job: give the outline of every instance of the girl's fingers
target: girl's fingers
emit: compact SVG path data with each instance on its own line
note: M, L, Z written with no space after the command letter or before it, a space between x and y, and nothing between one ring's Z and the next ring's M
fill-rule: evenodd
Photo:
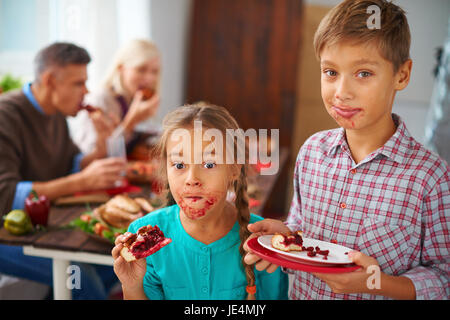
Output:
M114 260L115 258L115 260L120 257L120 252L123 247L123 244L122 243L118 243L112 250L111 253ZM117 242L117 239L116 240Z

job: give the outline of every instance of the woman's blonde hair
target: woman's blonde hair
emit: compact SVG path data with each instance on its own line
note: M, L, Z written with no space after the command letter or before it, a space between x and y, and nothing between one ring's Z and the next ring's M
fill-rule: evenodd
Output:
M135 67L139 66L156 57L160 57L160 52L154 43L150 41L142 39L133 39L117 52L103 82L103 86L108 89L112 90L112 91L121 95L127 95L127 94L123 86L119 70L120 66ZM159 93L160 81L159 76L155 90Z
M178 108L166 115L163 121L163 132L155 151L161 160L161 164L160 171L162 192L165 192L169 203L174 203L173 198L170 192L167 177L167 153L166 149L168 140L174 130L183 128L189 129L194 127L194 121L201 121L204 128L220 130L225 137L227 133L227 129L237 130L239 128L238 124L231 114L224 108L202 102L197 104L187 105ZM239 176L232 184L235 194L235 205L238 214L239 234L241 242L239 248L247 281L247 287L254 290L255 286L255 278L253 265L247 265L244 261L245 251L242 246L250 235L247 227L250 221L250 216L247 191L247 164L238 164L234 160L233 169L240 169ZM239 137L234 136L234 149L246 144L238 141ZM255 299L255 293L248 293L247 299ZM248 155L247 146L245 151L246 159L248 159ZM232 154L236 155L237 151Z

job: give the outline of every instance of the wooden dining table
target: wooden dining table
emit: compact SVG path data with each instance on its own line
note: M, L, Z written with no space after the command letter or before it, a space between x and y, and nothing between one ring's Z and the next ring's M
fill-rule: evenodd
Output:
M73 262L80 262L113 266L113 259L111 255L113 244L105 240L74 228L69 228L68 224L85 212L94 209L102 203L90 203L88 204L64 205L52 205L50 210L47 229L20 236L12 235L4 228L0 227L0 243L8 245L21 246L25 255L48 258L52 259L53 283L53 299L58 300L71 299L71 289L66 280L71 276L69 268ZM258 185L260 190L259 194L258 205L251 208L251 212L263 216L263 209L268 197L273 190L278 174L273 175L260 175L252 178ZM129 195L149 198L151 194L151 185L140 185L141 192ZM279 173L287 158L287 150L281 150L279 160Z

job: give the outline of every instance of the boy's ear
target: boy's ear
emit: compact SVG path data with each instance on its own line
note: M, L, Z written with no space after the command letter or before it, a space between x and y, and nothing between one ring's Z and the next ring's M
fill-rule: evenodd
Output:
M397 72L395 77L396 77L395 89L398 90L403 90L408 85L410 78L412 67L412 61L413 60L409 59L403 63L399 68Z

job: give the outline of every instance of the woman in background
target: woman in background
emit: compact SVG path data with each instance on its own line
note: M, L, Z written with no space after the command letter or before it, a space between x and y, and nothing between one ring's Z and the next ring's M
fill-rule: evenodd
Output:
M108 136L119 124L123 129L128 146L136 140L138 135L135 131L136 125L156 115L160 100L159 94L161 61L159 51L155 44L147 40L135 39L119 50L99 90L88 94L85 99L85 104L99 109L96 111L80 110L76 117L68 119L71 136L74 141L84 153L91 151L94 147L97 139L97 132L102 132ZM104 121L91 121L96 117L102 117ZM95 127L102 124L102 128Z

